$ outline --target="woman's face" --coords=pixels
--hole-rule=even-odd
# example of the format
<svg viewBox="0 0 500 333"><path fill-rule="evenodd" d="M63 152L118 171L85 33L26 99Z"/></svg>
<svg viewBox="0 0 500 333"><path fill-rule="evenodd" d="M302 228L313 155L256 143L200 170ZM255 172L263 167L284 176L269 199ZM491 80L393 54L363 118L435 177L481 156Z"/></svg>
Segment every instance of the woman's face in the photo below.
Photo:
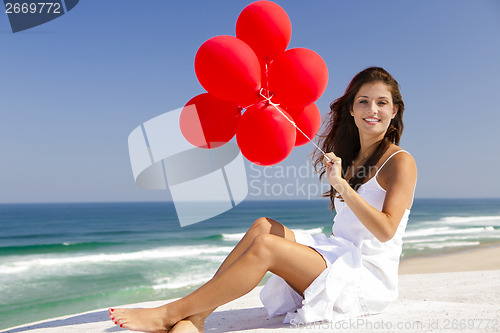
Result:
<svg viewBox="0 0 500 333"><path fill-rule="evenodd" d="M382 82L378 82L377 81L362 85L355 97L352 109L350 114L354 117L355 123L361 133L365 133L371 136L376 135L384 135L389 126L391 121L397 113L398 107L393 105L392 95L389 89L389 86Z"/></svg>

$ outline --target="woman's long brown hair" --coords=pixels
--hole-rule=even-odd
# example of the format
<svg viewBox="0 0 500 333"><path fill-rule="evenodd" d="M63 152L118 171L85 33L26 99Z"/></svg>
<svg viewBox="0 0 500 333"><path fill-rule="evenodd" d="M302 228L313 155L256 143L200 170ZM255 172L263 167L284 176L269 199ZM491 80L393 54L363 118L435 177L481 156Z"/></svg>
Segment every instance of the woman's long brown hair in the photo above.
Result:
<svg viewBox="0 0 500 333"><path fill-rule="evenodd" d="M343 96L333 101L330 106L330 111L324 132L319 137L319 146L326 152L332 152L342 159L342 173L345 177L349 168L360 151L359 131L350 112L354 102L354 98L363 84L374 82L384 82L392 93L393 105L399 108L396 116L392 119L384 138L380 141L372 154L355 170L350 171L349 185L355 190L363 183L368 175L367 170L372 170L389 147L391 143L398 144L404 128L403 121L404 104L400 91L398 82L384 69L379 67L370 67L357 74L349 84ZM319 178L321 180L325 173L322 154L314 150L313 157L315 171L321 170ZM330 190L322 194L323 197L329 197L331 201L330 209L334 209L334 199L338 194L336 190L330 186Z"/></svg>

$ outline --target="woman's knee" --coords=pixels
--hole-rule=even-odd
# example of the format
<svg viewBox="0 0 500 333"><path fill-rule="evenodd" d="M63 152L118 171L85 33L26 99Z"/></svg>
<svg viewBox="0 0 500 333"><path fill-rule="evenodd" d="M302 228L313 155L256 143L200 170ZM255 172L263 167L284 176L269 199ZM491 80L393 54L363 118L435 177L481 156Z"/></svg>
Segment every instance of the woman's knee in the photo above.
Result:
<svg viewBox="0 0 500 333"><path fill-rule="evenodd" d="M272 251L272 246L276 241L277 236L270 234L260 234L255 237L248 251L252 254L262 258L269 258Z"/></svg>
<svg viewBox="0 0 500 333"><path fill-rule="evenodd" d="M269 233L271 229L272 225L272 224L274 220L270 219L266 217L261 217L254 221L254 222L251 228L251 229L256 230L260 233Z"/></svg>
<svg viewBox="0 0 500 333"><path fill-rule="evenodd" d="M254 232L255 236L262 234L270 234L274 235L291 240L294 240L294 234L283 225L277 221L267 217L261 217L256 220L250 229Z"/></svg>

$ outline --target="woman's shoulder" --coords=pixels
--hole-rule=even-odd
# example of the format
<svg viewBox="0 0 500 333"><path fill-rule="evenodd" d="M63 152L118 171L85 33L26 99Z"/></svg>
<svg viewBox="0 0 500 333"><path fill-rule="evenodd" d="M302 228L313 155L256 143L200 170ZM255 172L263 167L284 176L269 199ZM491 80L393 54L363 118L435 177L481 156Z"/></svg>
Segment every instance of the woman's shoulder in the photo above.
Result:
<svg viewBox="0 0 500 333"><path fill-rule="evenodd" d="M383 168L380 169L380 175L384 178L388 179L391 175L395 175L399 173L410 174L414 172L416 176L416 163L414 157L407 151L396 145L392 144L386 152L383 157Z"/></svg>
<svg viewBox="0 0 500 333"><path fill-rule="evenodd" d="M387 152L388 152L388 157L387 164L390 164L391 161L397 165L411 162L415 163L415 160L412 154L408 151L394 144L392 144L389 148Z"/></svg>

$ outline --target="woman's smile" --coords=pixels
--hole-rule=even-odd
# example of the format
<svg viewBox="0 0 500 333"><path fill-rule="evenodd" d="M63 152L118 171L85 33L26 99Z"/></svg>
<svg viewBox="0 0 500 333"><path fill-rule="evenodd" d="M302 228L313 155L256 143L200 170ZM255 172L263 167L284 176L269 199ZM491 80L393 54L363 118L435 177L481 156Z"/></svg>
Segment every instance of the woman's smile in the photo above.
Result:
<svg viewBox="0 0 500 333"><path fill-rule="evenodd" d="M375 125L379 123L380 121L380 119L378 118L371 117L367 118L363 118L364 122L370 125Z"/></svg>

